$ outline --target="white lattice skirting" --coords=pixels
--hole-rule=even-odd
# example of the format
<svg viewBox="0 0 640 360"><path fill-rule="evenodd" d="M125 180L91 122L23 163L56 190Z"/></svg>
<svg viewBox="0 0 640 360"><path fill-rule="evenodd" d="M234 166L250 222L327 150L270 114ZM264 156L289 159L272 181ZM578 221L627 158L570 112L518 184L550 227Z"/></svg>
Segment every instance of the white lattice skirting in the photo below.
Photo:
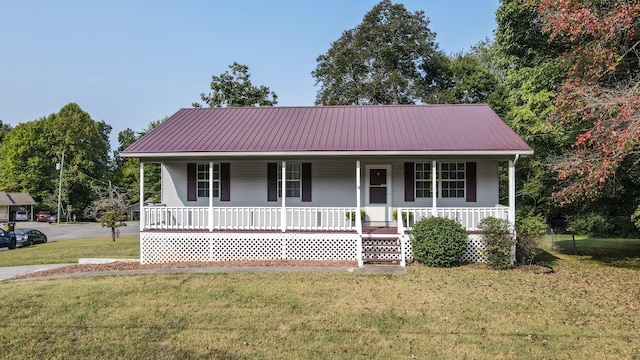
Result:
<svg viewBox="0 0 640 360"><path fill-rule="evenodd" d="M352 233L297 233L293 232L281 233L235 233L183 232L172 233L150 232L141 232L141 264L176 262L240 261L245 260L336 260L357 261L357 245L360 240L359 235ZM486 257L478 250L485 247L480 234L469 234L467 246L460 259L461 262L486 262ZM405 252L407 260L413 259L411 239L409 235L404 235Z"/></svg>
<svg viewBox="0 0 640 360"><path fill-rule="evenodd" d="M199 262L220 261L265 260L338 260L357 261L357 245L360 237L356 234L346 233L327 234L323 233L297 233L293 232L281 233L208 233L204 232L178 233L142 232L141 237L141 264L157 263L201 261Z"/></svg>

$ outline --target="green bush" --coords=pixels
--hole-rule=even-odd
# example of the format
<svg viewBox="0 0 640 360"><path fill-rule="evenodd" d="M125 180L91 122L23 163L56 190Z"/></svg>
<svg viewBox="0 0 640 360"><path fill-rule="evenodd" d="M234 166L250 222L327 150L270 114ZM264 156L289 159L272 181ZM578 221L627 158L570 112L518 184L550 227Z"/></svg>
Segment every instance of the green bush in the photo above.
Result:
<svg viewBox="0 0 640 360"><path fill-rule="evenodd" d="M467 246L467 232L462 225L454 220L438 217L429 217L422 219L414 224L411 234L413 249L413 256L415 260L423 264L438 267L449 267L456 263Z"/></svg>
<svg viewBox="0 0 640 360"><path fill-rule="evenodd" d="M352 211L348 212L346 212L345 215L346 219L353 221L357 220L356 219L356 212ZM360 218L363 223L366 217L366 213L364 210L360 210Z"/></svg>
<svg viewBox="0 0 640 360"><path fill-rule="evenodd" d="M570 226L570 230L577 234L586 235L592 234L606 236L611 232L612 228L611 224L601 215L593 213L588 213L586 214L581 214L572 216L568 218Z"/></svg>
<svg viewBox="0 0 640 360"><path fill-rule="evenodd" d="M520 264L531 264L534 258L539 252L539 240L544 236L546 228L546 224L543 218L540 214L519 218L516 223L516 261Z"/></svg>
<svg viewBox="0 0 640 360"><path fill-rule="evenodd" d="M477 227L482 231L482 237L486 246L486 250L482 250L490 266L495 269L507 269L513 266L513 261L511 253L512 247L515 243L511 236L510 223L505 219L500 219L493 217L489 217L482 220Z"/></svg>

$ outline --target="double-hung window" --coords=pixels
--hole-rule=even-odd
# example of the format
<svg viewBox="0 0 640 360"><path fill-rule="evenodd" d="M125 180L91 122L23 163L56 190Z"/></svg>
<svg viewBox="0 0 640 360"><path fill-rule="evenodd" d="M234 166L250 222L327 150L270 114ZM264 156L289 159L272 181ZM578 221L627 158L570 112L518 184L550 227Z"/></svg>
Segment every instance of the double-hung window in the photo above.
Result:
<svg viewBox="0 0 640 360"><path fill-rule="evenodd" d="M442 198L465 198L465 162L444 162L442 163L437 163L436 186L436 194ZM431 163L415 163L415 198L429 198L433 196L432 182L433 178Z"/></svg>
<svg viewBox="0 0 640 360"><path fill-rule="evenodd" d="M465 198L465 162L460 162L458 163L441 163L439 172L441 188L441 198Z"/></svg>
<svg viewBox="0 0 640 360"><path fill-rule="evenodd" d="M286 197L291 198L301 198L302 171L302 163L286 163ZM282 197L282 177L281 164L280 162L277 173L278 187L278 197Z"/></svg>
<svg viewBox="0 0 640 360"><path fill-rule="evenodd" d="M432 197L432 180L431 163L415 163L415 196L418 198L428 198Z"/></svg>
<svg viewBox="0 0 640 360"><path fill-rule="evenodd" d="M196 168L197 190L197 197L207 198L211 195L215 198L219 198L220 178L220 163L213 163L213 188L210 192L209 185L209 163L198 163Z"/></svg>

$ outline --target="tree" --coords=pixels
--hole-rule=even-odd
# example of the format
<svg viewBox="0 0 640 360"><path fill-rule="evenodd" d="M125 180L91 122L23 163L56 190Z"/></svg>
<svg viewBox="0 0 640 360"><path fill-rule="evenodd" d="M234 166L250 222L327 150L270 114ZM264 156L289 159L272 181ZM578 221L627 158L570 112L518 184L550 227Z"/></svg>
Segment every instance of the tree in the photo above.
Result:
<svg viewBox="0 0 640 360"><path fill-rule="evenodd" d="M212 80L210 86L213 92L208 94L201 93L200 97L203 102L210 107L235 107L258 106L273 106L277 104L277 95L265 86L255 86L251 83L248 66L239 64L235 62L228 67L232 70L230 74L228 70L219 76L212 76ZM193 102L192 107L200 107L203 105Z"/></svg>
<svg viewBox="0 0 640 360"><path fill-rule="evenodd" d="M435 40L435 34L428 28L429 22L422 11L411 13L401 4L392 4L390 0L383 0L364 16L362 23L355 28L344 31L340 38L332 43L328 51L317 58L318 65L312 74L320 88L316 97L316 104L324 105L373 104L411 104L428 98L431 93L440 87L446 68L446 56L439 50Z"/></svg>
<svg viewBox="0 0 640 360"><path fill-rule="evenodd" d="M114 167L112 180L126 189L129 197L133 202L139 202L139 196L144 194L139 194L140 184L139 173L140 175L140 160L136 158L122 158L119 154L132 144L137 140L162 123L166 118L150 122L147 128L137 133L128 128L120 132L118 135L119 148L114 152ZM158 164L152 163L145 163L144 168L145 182L145 200L151 198L155 201L160 201L161 180L160 168Z"/></svg>
<svg viewBox="0 0 640 360"><path fill-rule="evenodd" d="M11 130L11 126L8 124L4 124L1 119L0 122L0 145L1 145L3 140L7 133Z"/></svg>
<svg viewBox="0 0 640 360"><path fill-rule="evenodd" d="M125 219L126 221L128 199L124 193L119 191L109 182L107 188L95 187L96 198L91 203L85 210L84 215L90 218L94 218L100 223L102 227L110 227L112 240L115 242L119 234L117 229L122 226L126 226Z"/></svg>
<svg viewBox="0 0 640 360"><path fill-rule="evenodd" d="M506 93L501 79L502 75L495 63L495 47L491 41L485 40L473 46L469 52L456 54L447 61L447 71L441 82L441 90L430 95L429 102L438 103L489 103L498 114L503 115L505 104Z"/></svg>
<svg viewBox="0 0 640 360"><path fill-rule="evenodd" d="M65 156L62 183L62 199L65 204L73 205L76 209L84 209L93 199L91 184L94 179L103 179L109 173L109 134L112 128L103 121L95 121L75 103L68 103L58 113L16 126L6 136L0 148L0 187L7 191L29 192L37 202L42 203L50 194L58 194L59 172L54 165L61 160L62 151ZM43 204L52 208L55 204Z"/></svg>
<svg viewBox="0 0 640 360"><path fill-rule="evenodd" d="M603 195L607 189L615 188L608 185L615 179L617 172L627 159L638 155L640 134L640 53L638 49L640 42L640 2L623 0L593 1L566 0L559 2L548 0L538 0L538 13L551 40L562 40L566 47L562 60L569 68L568 75L560 87L554 102L555 108L550 117L551 124L556 127L579 129L580 133L571 148L553 162L552 169L557 172L561 188L554 194L561 203L568 203L585 198L594 201Z"/></svg>

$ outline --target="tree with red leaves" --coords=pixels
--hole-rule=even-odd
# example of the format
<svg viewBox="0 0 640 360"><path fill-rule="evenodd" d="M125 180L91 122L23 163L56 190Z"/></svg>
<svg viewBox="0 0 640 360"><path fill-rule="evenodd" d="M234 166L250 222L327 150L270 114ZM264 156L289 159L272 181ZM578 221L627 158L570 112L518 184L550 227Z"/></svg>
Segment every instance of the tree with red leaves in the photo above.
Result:
<svg viewBox="0 0 640 360"><path fill-rule="evenodd" d="M549 34L550 40L564 44L566 51L561 59L569 68L568 76L559 88L549 120L554 126L577 130L579 134L571 149L553 162L551 167L557 173L561 188L555 193L555 198L565 204L584 199L594 200L602 195L606 185L615 175L623 161L636 157L640 150L640 1L634 0L536 0L538 12L543 23L543 29Z"/></svg>

